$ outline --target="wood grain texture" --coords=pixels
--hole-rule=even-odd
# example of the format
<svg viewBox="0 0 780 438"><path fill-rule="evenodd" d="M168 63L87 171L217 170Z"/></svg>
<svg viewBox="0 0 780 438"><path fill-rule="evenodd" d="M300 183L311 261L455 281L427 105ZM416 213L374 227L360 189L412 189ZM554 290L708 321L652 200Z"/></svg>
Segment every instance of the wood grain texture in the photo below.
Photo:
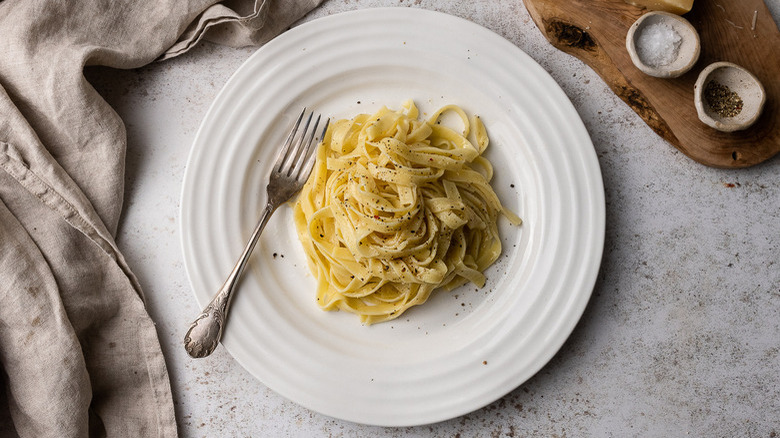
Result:
<svg viewBox="0 0 780 438"><path fill-rule="evenodd" d="M691 12L683 16L699 31L702 46L699 61L689 72L676 79L664 79L647 76L633 65L625 47L625 40L629 27L648 10L627 4L622 0L523 0L536 25L554 46L581 59L598 73L618 96L623 100L659 135L695 161L710 166L724 168L747 167L765 161L780 152L780 33L763 0L696 0ZM717 61L729 61L745 67L761 81L767 93L767 101L762 115L754 125L746 130L728 133L718 131L699 121L694 104L694 84L700 72L708 65ZM756 26L752 29L754 11L757 15Z"/></svg>

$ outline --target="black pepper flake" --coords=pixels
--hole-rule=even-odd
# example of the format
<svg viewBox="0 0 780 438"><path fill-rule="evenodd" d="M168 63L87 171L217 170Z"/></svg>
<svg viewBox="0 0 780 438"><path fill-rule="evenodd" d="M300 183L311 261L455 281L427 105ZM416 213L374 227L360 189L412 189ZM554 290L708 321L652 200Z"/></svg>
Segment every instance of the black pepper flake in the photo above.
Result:
<svg viewBox="0 0 780 438"><path fill-rule="evenodd" d="M273 258L275 258L279 255L277 253L273 253Z"/></svg>

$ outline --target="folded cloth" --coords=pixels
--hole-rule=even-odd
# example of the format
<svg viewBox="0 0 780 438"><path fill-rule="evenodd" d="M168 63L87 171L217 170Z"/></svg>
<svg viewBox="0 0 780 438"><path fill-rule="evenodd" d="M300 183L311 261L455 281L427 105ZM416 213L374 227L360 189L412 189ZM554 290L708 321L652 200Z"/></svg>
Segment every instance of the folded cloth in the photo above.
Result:
<svg viewBox="0 0 780 438"><path fill-rule="evenodd" d="M0 0L0 363L13 427L0 427L26 437L79 437L84 436L173 437L177 434L170 384L155 327L145 309L141 288L115 242L124 188L125 130L121 119L84 79L83 67L97 65L128 69L180 55L203 38L236 46L264 43L316 6L322 0L234 0L222 3L211 0Z"/></svg>

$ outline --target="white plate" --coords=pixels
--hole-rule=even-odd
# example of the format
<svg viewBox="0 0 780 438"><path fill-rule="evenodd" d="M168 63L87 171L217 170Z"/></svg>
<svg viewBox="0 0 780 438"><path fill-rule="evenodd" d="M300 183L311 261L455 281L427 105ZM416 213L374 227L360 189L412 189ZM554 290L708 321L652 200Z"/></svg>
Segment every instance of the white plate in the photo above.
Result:
<svg viewBox="0 0 780 438"><path fill-rule="evenodd" d="M531 377L556 353L575 326L589 300L600 263L604 240L605 202L600 170L591 141L573 106L551 77L527 55L497 34L462 19L416 8L365 9L318 19L290 30L258 50L230 79L207 113L193 146L184 181L181 210L183 251L187 271L199 305L205 305L230 271L265 202L264 184L275 152L303 105L338 119L376 110L383 104L395 109L410 97L427 113L450 102L482 117L492 141L487 154L496 167L493 186L505 205L519 213L526 223L519 229L500 222L505 254L486 272L490 280L484 289L466 286L449 293L437 292L427 304L410 310L396 321L365 327L352 314L320 311L315 302L315 287L294 230L290 208L286 205L275 213L263 234L232 307L223 343L235 359L267 386L291 400L322 414L361 423L392 426L428 424L462 415L495 401Z"/></svg>

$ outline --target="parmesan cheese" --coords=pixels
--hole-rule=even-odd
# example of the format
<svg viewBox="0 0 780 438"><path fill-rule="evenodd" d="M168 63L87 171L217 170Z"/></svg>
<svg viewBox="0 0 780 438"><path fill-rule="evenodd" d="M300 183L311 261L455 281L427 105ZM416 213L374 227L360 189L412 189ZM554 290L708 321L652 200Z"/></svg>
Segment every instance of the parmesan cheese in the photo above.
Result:
<svg viewBox="0 0 780 438"><path fill-rule="evenodd" d="M657 10L664 11L680 15L684 14L690 11L693 5L693 0L625 0L625 2L636 6L643 7L652 10Z"/></svg>

